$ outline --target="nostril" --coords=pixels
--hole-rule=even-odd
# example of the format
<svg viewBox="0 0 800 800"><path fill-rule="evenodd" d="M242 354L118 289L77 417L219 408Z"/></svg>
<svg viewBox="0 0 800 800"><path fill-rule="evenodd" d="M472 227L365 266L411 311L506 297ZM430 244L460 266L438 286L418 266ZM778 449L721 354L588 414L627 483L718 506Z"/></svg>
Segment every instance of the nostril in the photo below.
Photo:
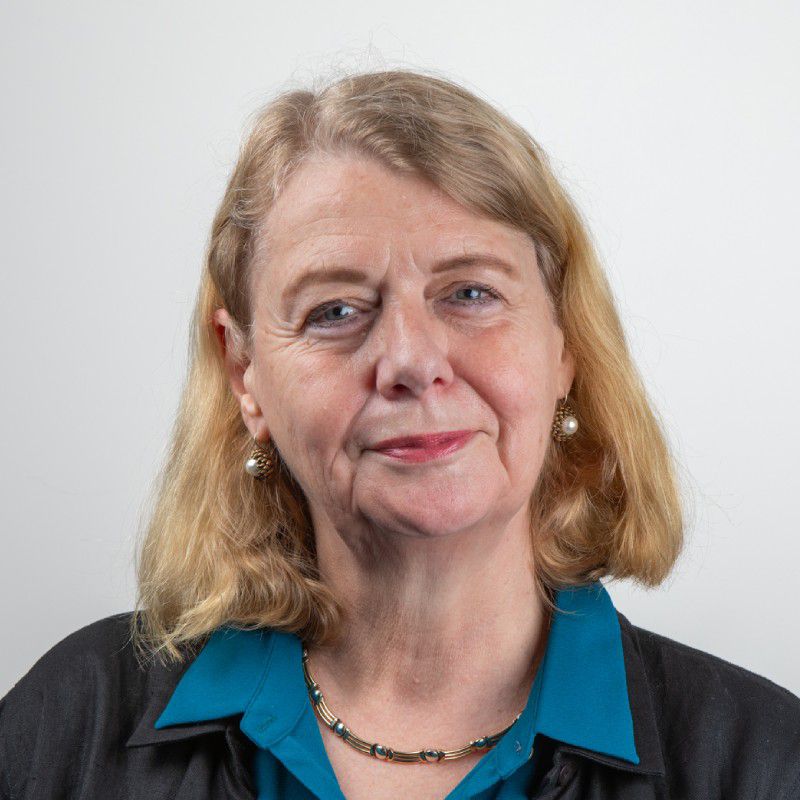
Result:
<svg viewBox="0 0 800 800"><path fill-rule="evenodd" d="M570 764L564 763L560 768L557 781L558 785L564 785L570 777L572 773L572 768Z"/></svg>

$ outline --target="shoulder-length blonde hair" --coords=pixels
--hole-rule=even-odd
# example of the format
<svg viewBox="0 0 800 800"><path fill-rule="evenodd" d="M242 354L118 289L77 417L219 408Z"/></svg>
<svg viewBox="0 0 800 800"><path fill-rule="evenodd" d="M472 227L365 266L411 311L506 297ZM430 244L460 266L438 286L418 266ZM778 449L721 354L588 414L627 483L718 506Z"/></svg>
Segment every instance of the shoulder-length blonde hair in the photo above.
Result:
<svg viewBox="0 0 800 800"><path fill-rule="evenodd" d="M212 325L213 311L224 306L236 324L227 345L242 356L250 352L251 313L248 270L265 214L294 170L311 154L355 154L376 159L391 169L424 175L459 203L530 234L556 318L575 360L576 374L571 394L580 422L578 433L562 444L551 440L529 507L537 589L550 610L554 590L611 576L654 586L666 579L682 548L684 521L674 464L663 432L630 355L612 295L584 221L555 176L542 149L523 128L481 98L446 79L405 69L348 75L318 89L287 90L256 112L213 223L194 313L189 369L165 463L157 478L152 511L137 554L138 597L130 628L137 649L178 661L218 625L265 626L292 632L315 644L337 638L343 607L319 578L314 537L305 496L284 461L274 482L256 481L242 468L253 444L228 381L221 348Z"/></svg>

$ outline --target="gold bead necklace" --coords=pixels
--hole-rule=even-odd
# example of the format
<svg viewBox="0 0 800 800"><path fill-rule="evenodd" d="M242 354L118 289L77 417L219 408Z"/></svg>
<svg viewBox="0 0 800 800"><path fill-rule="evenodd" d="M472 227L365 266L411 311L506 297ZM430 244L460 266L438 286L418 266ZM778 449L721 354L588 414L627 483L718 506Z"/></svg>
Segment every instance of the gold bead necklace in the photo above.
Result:
<svg viewBox="0 0 800 800"><path fill-rule="evenodd" d="M399 751L381 744L367 742L353 733L340 718L333 714L328 707L319 686L309 673L307 649L303 646L302 663L305 680L312 706L317 714L328 727L352 747L360 752L380 760L402 763L433 763L461 758L473 752L487 751L496 745L499 740L521 716L521 711L508 726L496 734L479 738L460 748L448 751L431 748L413 752Z"/></svg>

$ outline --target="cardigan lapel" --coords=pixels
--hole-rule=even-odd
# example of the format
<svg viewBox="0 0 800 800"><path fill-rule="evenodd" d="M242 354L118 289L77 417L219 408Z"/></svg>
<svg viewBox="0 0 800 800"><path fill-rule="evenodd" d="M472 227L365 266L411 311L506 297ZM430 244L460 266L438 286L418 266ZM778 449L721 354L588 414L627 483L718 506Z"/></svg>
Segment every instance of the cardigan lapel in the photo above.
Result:
<svg viewBox="0 0 800 800"><path fill-rule="evenodd" d="M149 669L147 698L142 716L125 743L126 748L159 746L196 739L214 734L221 737L219 748L197 747L191 755L177 793L172 796L173 800L214 800L223 796L228 800L255 800L256 796L248 768L254 751L254 744L241 733L236 715L223 718L158 729L154 725L172 695L179 680L194 660L190 658L181 664L164 664L155 659Z"/></svg>

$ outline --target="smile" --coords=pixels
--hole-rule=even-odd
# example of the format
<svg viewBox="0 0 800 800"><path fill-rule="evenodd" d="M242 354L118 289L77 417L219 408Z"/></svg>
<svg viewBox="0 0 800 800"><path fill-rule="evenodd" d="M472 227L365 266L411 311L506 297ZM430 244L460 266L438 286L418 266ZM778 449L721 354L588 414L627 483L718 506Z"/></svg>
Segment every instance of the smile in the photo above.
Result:
<svg viewBox="0 0 800 800"><path fill-rule="evenodd" d="M475 431L466 431L445 439L424 445L410 446L399 446L377 449L373 452L398 460L415 463L424 462L442 458L464 447L474 436Z"/></svg>

